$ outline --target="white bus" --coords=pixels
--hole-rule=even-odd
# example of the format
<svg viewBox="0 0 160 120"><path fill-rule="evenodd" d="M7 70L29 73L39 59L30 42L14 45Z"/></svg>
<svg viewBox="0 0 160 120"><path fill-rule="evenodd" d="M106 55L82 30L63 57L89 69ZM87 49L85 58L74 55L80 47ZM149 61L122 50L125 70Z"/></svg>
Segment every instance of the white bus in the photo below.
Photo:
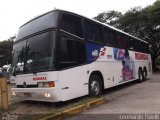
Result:
<svg viewBox="0 0 160 120"><path fill-rule="evenodd" d="M65 101L86 95L95 96L100 96L103 90L104 89L108 88L138 79L141 82L147 78L151 73L152 69L151 62L151 57L149 53L149 47L148 43L124 32L107 25L74 13L62 10L53 10L31 20L20 27L13 49L13 61L12 65L13 76L11 76L12 94L19 99L52 102Z"/></svg>

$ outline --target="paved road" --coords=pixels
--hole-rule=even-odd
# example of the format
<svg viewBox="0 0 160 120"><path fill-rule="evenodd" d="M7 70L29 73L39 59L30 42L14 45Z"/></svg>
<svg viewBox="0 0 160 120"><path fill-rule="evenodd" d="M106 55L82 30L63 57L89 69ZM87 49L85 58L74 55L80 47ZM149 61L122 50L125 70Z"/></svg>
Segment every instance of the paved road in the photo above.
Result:
<svg viewBox="0 0 160 120"><path fill-rule="evenodd" d="M78 115L77 115L67 119L70 120L112 120L123 119L127 119L129 120L133 118L141 120L144 119L150 119L159 120L160 118L160 73L158 74L154 74L152 75L152 79L150 79L141 83L134 82L120 86L106 90L106 91L103 96L104 98L108 100L108 102L95 108L86 111ZM128 115L123 115L126 114Z"/></svg>

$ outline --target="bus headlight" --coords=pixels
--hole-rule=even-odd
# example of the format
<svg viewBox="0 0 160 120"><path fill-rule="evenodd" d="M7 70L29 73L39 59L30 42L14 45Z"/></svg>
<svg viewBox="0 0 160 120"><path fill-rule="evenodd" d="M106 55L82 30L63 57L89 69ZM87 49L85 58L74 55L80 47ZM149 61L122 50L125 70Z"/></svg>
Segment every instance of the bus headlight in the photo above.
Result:
<svg viewBox="0 0 160 120"><path fill-rule="evenodd" d="M51 82L40 82L38 83L38 87L55 87L55 82L53 81Z"/></svg>
<svg viewBox="0 0 160 120"><path fill-rule="evenodd" d="M11 95L16 96L16 93L14 92L11 93L13 94Z"/></svg>
<svg viewBox="0 0 160 120"><path fill-rule="evenodd" d="M49 93L44 93L44 97L48 97L47 98L51 97L51 94Z"/></svg>

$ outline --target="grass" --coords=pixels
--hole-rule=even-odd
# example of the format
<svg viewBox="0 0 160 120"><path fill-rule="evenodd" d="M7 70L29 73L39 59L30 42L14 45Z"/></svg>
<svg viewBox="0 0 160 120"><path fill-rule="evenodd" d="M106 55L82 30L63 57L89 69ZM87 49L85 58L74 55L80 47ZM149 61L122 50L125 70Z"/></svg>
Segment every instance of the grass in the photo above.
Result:
<svg viewBox="0 0 160 120"><path fill-rule="evenodd" d="M40 118L48 116L48 114L43 114L45 115L41 114L35 114L29 115L31 114L26 115L22 115L22 114L18 116L18 120L39 120Z"/></svg>
<svg viewBox="0 0 160 120"><path fill-rule="evenodd" d="M36 114L31 110L33 109L29 109L28 112L27 110L28 114L18 114L18 120L37 120L41 118L56 114L56 113L61 112L67 109L75 107L79 105L82 105L97 99L98 98L91 98L87 96L83 97L72 100L64 102L54 103L48 103L52 105L47 105L46 108L48 107L48 111L45 113L43 114L39 113L41 114L37 113L39 114L36 113ZM30 106L34 105L34 107L36 103L35 102L31 103L33 102L23 102L25 103L21 102L23 103L18 103L11 105L10 105L9 109L9 113L12 114L12 112L18 108L18 106L20 106L22 104L28 104L29 106L32 105ZM41 107L41 102L40 104L36 107Z"/></svg>

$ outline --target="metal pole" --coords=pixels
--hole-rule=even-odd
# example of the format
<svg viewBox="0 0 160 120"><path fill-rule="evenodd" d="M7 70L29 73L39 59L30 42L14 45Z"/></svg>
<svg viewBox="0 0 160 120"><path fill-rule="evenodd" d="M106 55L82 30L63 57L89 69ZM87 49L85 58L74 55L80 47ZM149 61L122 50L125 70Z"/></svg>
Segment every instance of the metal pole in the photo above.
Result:
<svg viewBox="0 0 160 120"><path fill-rule="evenodd" d="M4 111L8 111L8 95L7 82L5 78L0 78L1 94L1 102L2 108Z"/></svg>

